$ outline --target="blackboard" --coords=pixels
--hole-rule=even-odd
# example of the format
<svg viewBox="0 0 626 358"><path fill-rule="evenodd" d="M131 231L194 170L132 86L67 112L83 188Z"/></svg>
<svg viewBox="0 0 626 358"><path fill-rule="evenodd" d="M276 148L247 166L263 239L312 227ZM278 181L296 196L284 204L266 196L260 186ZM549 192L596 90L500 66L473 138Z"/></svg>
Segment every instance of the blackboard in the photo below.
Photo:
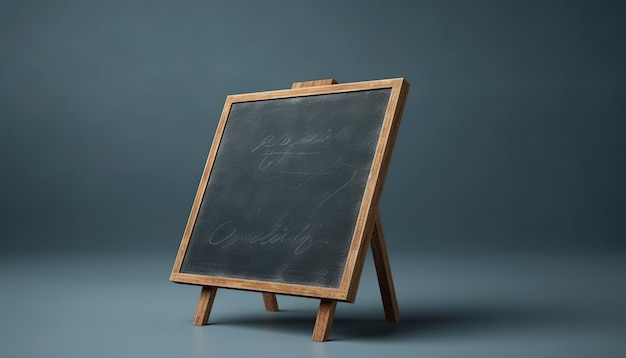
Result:
<svg viewBox="0 0 626 358"><path fill-rule="evenodd" d="M172 275L172 280L176 282L213 285L312 296L349 299L348 291L362 257L363 237L377 200L397 125L393 120L400 109L398 103L405 81L398 79L228 96Z"/></svg>

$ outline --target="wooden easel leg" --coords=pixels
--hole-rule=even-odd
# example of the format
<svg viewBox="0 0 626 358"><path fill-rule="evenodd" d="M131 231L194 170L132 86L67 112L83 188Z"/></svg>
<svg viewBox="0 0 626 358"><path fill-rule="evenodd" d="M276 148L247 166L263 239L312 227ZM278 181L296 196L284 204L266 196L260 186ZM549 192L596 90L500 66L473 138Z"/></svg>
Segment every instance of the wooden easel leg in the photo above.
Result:
<svg viewBox="0 0 626 358"><path fill-rule="evenodd" d="M202 289L193 320L193 324L198 326L207 324L213 303L216 294L217 288L212 286L202 286Z"/></svg>
<svg viewBox="0 0 626 358"><path fill-rule="evenodd" d="M312 339L313 341L322 342L328 340L332 326L335 311L337 302L336 300L322 299L319 308L314 329Z"/></svg>
<svg viewBox="0 0 626 358"><path fill-rule="evenodd" d="M268 293L264 292L263 294L263 298L266 310L272 312L274 312L279 311L276 295L272 293Z"/></svg>
<svg viewBox="0 0 626 358"><path fill-rule="evenodd" d="M400 320L396 296L391 271L390 265L381 222L380 213L377 212L375 224L371 241L371 246L379 284L386 320L389 321L396 322Z"/></svg>

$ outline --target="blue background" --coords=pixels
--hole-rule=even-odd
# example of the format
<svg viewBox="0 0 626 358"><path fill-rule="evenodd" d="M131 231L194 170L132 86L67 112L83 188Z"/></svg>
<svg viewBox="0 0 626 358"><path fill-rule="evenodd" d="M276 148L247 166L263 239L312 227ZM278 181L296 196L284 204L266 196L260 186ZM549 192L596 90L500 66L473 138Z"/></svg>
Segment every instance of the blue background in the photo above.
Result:
<svg viewBox="0 0 626 358"><path fill-rule="evenodd" d="M2 1L0 16L0 160L2 164L0 246L3 251L58 250L176 250L226 95L291 87L291 82L333 77L342 82L405 77L412 85L381 205L385 230L395 238L388 244L422 250L623 250L626 246L626 140L626 87L625 6L619 1L270 1Z"/></svg>

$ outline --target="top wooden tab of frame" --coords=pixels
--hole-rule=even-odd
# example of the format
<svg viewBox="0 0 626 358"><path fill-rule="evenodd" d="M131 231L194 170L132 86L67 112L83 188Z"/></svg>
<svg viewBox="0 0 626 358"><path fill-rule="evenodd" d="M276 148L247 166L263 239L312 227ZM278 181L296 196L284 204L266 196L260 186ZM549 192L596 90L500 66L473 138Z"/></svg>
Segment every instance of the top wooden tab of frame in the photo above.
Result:
<svg viewBox="0 0 626 358"><path fill-rule="evenodd" d="M330 85L339 83L334 79L330 78L331 79L324 79L308 81L298 82L294 82L291 88L293 89L300 88L319 86Z"/></svg>

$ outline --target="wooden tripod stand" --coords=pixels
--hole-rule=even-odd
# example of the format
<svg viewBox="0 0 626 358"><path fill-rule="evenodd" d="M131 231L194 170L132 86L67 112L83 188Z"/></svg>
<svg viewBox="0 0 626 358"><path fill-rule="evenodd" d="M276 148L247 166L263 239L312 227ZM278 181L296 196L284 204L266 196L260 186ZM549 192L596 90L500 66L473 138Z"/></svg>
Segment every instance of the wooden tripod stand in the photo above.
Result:
<svg viewBox="0 0 626 358"><path fill-rule="evenodd" d="M369 238L377 274L386 320L393 322L399 321L399 313L385 241L379 212L377 210L375 221L370 234L365 237ZM319 342L328 340L332 326L337 300L329 299L321 299L314 329L312 339ZM214 286L203 286L193 320L193 325L207 325L213 302L218 288ZM337 83L333 78L315 81L297 82L292 85L292 89L335 84ZM278 305L275 293L262 292L266 311L279 311Z"/></svg>

